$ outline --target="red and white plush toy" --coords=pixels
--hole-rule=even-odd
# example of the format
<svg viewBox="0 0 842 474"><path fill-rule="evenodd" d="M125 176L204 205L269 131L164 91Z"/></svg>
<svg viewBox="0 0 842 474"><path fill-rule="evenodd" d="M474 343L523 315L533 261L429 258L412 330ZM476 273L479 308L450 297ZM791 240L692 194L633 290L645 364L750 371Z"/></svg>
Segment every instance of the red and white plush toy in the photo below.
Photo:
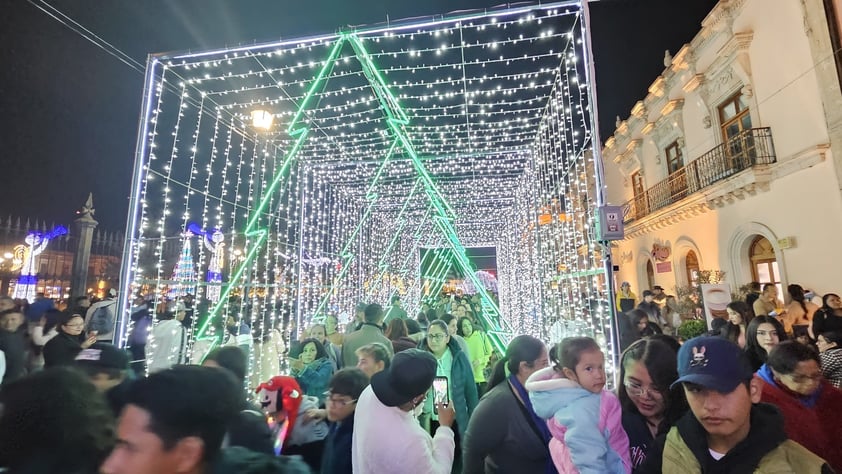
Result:
<svg viewBox="0 0 842 474"><path fill-rule="evenodd" d="M284 445L288 443L293 430L302 400L302 392L298 382L291 376L275 376L267 382L261 384L256 388L258 402L266 415L275 440L275 454L280 455Z"/></svg>

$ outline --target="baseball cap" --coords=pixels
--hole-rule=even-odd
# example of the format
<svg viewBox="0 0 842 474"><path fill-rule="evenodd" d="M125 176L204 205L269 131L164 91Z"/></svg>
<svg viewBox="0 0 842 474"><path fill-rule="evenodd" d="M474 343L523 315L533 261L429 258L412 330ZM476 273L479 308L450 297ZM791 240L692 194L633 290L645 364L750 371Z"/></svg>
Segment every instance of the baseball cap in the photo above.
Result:
<svg viewBox="0 0 842 474"><path fill-rule="evenodd" d="M663 291L664 289L663 287L659 285L656 285L651 289L655 290L659 290Z"/></svg>
<svg viewBox="0 0 842 474"><path fill-rule="evenodd" d="M692 383L722 393L730 393L740 384L753 378L753 371L749 362L743 351L734 343L726 339L715 336L699 336L684 343L678 353L678 378L670 387L685 382Z"/></svg>
<svg viewBox="0 0 842 474"><path fill-rule="evenodd" d="M644 290L643 293L643 297L650 296L654 296L654 293L650 290Z"/></svg>
<svg viewBox="0 0 842 474"><path fill-rule="evenodd" d="M408 402L413 398L426 392L431 386L436 375L437 365L435 357L429 352L412 348L398 353L394 356L388 369L376 373L371 379L371 387L377 397L384 405L393 407L402 405Z"/></svg>
<svg viewBox="0 0 842 474"><path fill-rule="evenodd" d="M111 344L103 343L95 343L88 348L81 351L75 358L75 363L81 366L93 366L111 369L125 370L129 368L129 358L125 351L118 348Z"/></svg>

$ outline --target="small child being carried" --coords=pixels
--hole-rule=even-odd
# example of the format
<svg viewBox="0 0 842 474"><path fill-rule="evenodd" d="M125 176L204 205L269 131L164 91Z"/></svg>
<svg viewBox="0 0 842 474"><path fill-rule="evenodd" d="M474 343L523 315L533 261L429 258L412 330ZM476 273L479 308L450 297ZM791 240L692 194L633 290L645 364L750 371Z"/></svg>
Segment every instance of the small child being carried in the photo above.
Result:
<svg viewBox="0 0 842 474"><path fill-rule="evenodd" d="M552 349L550 356L554 366L539 370L530 376L525 385L536 414L546 420L552 436L549 446L553 461L560 474L627 474L631 472L628 438L621 425L621 407L616 395L604 389L606 381L603 353L597 343L590 337L566 337Z"/></svg>

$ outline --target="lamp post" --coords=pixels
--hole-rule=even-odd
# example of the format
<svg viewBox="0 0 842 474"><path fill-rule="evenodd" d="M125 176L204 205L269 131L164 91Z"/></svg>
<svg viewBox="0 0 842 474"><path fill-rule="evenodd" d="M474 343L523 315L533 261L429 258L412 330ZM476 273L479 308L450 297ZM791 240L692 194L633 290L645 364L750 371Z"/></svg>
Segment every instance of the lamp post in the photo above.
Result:
<svg viewBox="0 0 842 474"><path fill-rule="evenodd" d="M70 294L72 299L86 294L87 287L88 269L91 251L93 232L98 224L93 218L94 212L92 200L92 194L89 193L87 201L77 213L80 216L74 221L74 225L77 236L77 244L73 261L71 281L71 290Z"/></svg>
<svg viewBox="0 0 842 474"><path fill-rule="evenodd" d="M252 121L253 127L263 130L268 130L272 127L274 115L269 112L261 109L258 109L251 112Z"/></svg>

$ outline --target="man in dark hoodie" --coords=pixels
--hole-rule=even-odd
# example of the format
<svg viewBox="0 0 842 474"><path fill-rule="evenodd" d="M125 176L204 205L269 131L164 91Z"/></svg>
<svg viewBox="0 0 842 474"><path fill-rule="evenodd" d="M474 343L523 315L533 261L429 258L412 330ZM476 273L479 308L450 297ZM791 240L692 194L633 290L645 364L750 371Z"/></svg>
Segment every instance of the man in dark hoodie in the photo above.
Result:
<svg viewBox="0 0 842 474"><path fill-rule="evenodd" d="M743 351L735 344L721 337L701 336L685 342L678 354L678 379L673 385L681 383L691 409L666 435L657 438L644 463L634 474L667 472L698 473L759 473L788 472L824 474L833 472L824 461L796 442L787 439L781 414L774 406L760 403L762 381L754 377L750 364Z"/></svg>

